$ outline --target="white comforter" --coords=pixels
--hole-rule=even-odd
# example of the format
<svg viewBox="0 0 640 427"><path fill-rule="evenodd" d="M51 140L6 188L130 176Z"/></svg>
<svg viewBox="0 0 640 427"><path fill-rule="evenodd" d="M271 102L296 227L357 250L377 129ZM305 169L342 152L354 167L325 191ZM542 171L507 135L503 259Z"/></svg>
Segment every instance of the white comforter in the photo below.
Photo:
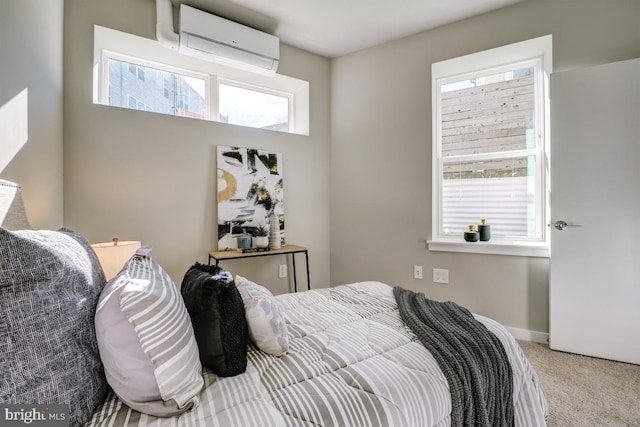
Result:
<svg viewBox="0 0 640 427"><path fill-rule="evenodd" d="M126 407L114 396L109 399L88 425L93 426L280 426L450 426L451 400L447 382L434 359L401 320L391 287L379 282L362 282L337 287L277 296L286 316L290 339L290 350L287 355L278 358L264 353L250 345L248 351L249 364L246 373L232 378L217 378L211 372L205 372L206 388L202 391L200 407L174 418L158 418L141 414ZM546 399L537 375L508 331L494 320L475 315L481 322L500 339L508 355L512 367L514 383L513 392L516 426L544 426L548 410Z"/></svg>

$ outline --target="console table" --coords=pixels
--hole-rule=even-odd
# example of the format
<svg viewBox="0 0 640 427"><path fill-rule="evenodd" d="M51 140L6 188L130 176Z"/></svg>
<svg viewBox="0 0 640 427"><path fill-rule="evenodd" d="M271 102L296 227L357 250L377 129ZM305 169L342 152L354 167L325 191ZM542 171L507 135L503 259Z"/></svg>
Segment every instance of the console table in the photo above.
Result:
<svg viewBox="0 0 640 427"><path fill-rule="evenodd" d="M292 263L293 273L294 291L297 292L297 282L295 258L295 253L304 253L306 265L307 283L308 290L310 290L310 280L308 254L308 249L305 247L294 245L285 245L278 249L271 249L267 251L257 252L248 252L244 253L233 250L227 251L213 251L209 252L209 265L211 265L211 261L215 259L215 265L219 265L220 261L235 259L243 259L267 256L282 255L286 255L290 254Z"/></svg>

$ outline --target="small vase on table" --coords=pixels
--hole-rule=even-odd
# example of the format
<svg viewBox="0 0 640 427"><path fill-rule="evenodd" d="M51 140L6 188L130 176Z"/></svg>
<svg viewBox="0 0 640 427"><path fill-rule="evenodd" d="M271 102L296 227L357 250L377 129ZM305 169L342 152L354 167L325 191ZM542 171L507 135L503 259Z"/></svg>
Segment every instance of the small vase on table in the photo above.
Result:
<svg viewBox="0 0 640 427"><path fill-rule="evenodd" d="M280 229L279 224L279 218L275 215L271 215L269 219L270 232L269 237L269 247L272 249L280 249L281 247Z"/></svg>

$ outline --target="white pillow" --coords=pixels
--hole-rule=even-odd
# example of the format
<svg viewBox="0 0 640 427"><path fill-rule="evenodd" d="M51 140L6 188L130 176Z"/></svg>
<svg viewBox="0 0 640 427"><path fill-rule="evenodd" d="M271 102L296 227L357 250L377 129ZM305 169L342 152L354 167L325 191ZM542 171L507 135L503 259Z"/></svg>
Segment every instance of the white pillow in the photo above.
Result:
<svg viewBox="0 0 640 427"><path fill-rule="evenodd" d="M287 327L284 316L273 294L266 288L240 276L236 276L235 283L241 295L244 304L245 314L247 320L250 338L257 346L261 350L275 356L283 356L288 350L289 344Z"/></svg>

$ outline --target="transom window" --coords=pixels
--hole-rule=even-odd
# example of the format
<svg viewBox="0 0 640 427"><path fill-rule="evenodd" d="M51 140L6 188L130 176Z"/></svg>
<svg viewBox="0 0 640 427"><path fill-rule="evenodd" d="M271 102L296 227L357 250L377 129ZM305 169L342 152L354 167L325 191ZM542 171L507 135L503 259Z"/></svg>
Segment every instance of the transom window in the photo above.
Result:
<svg viewBox="0 0 640 427"><path fill-rule="evenodd" d="M550 68L550 36L432 64L433 109L433 222L430 249L546 256L548 254L546 229L547 205L547 116L548 112L547 79ZM465 243L462 235L469 225L476 225L484 218L491 226L492 241L486 244ZM518 246L517 251L508 247Z"/></svg>
<svg viewBox="0 0 640 427"><path fill-rule="evenodd" d="M180 54L164 47L154 40L146 39L95 25L94 38L94 102L113 106L207 120L271 130L308 135L309 131L309 84L305 81L277 74L269 77L227 67Z"/></svg>
<svg viewBox="0 0 640 427"><path fill-rule="evenodd" d="M161 65L155 63L155 66L134 64L135 59L129 58L125 61L114 54L105 56L108 73L108 81L107 86L109 105L156 112L178 116L198 118L203 119L207 118L207 109L205 95L209 80L208 76L183 73L161 69ZM139 79L140 74L147 77L143 79ZM137 71L131 73L132 69Z"/></svg>
<svg viewBox="0 0 640 427"><path fill-rule="evenodd" d="M220 80L218 88L219 92L219 121L228 123L288 132L290 128L290 110L293 104L292 94L283 92L271 91L263 89L257 89L241 83Z"/></svg>

